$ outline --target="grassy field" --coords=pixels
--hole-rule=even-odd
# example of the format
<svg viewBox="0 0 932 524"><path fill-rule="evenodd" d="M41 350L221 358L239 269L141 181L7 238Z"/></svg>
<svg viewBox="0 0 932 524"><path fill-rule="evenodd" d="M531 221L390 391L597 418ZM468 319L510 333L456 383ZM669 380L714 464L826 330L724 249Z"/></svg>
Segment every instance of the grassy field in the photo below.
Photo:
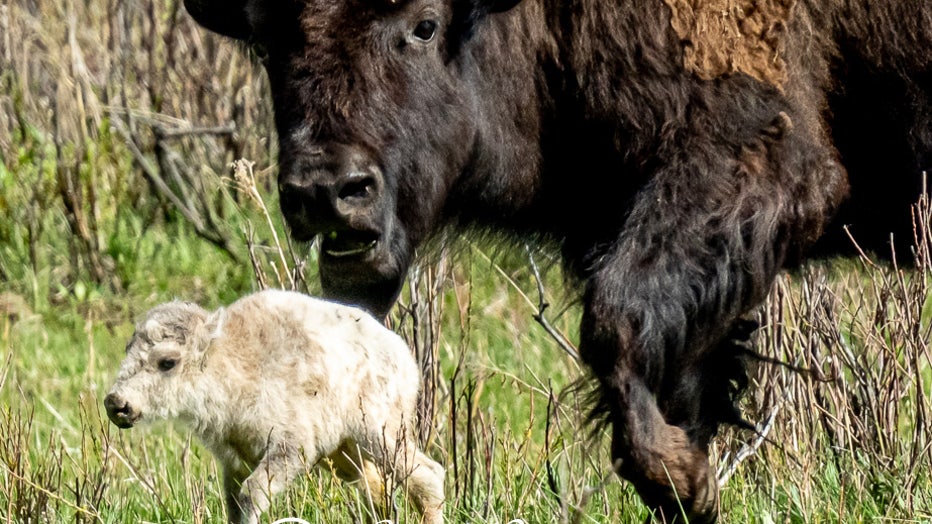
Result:
<svg viewBox="0 0 932 524"><path fill-rule="evenodd" d="M223 517L217 468L209 454L180 427L163 424L120 432L106 420L101 404L136 319L153 305L178 297L216 308L265 285L316 291L314 251L288 244L277 211L273 176L275 153L265 80L240 49L197 29L175 1L137 0L0 0L0 522L219 522ZM745 412L762 433L725 431L715 443L715 461L720 468L724 523L932 522L932 372L929 349L932 312L929 213L917 219L917 268L903 271L865 259L815 265L780 279L759 314L762 325L754 344L763 355L808 370L805 374L777 365L760 365L745 401ZM586 373L536 319L542 298L549 304L543 315L570 347L577 338L578 305L547 254L502 249L463 242L417 267L390 322L415 348L426 375L420 436L430 454L446 466L449 522L642 522L647 514L632 489L610 473L605 437L582 426L583 401L571 386ZM314 523L359 522L368 514L369 501L322 470L276 501L266 520L297 516ZM403 499L397 499L395 521L413 521ZM256 163L230 167L241 157Z"/></svg>

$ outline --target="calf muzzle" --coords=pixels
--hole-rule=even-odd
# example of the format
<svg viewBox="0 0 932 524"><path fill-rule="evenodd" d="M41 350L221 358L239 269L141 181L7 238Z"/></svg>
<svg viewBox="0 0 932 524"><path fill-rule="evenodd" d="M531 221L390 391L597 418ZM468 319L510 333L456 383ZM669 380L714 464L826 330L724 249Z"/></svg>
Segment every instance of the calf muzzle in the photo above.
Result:
<svg viewBox="0 0 932 524"><path fill-rule="evenodd" d="M104 406L111 421L120 428L124 429L132 427L138 419L139 415L126 400L114 393L109 393L104 400Z"/></svg>

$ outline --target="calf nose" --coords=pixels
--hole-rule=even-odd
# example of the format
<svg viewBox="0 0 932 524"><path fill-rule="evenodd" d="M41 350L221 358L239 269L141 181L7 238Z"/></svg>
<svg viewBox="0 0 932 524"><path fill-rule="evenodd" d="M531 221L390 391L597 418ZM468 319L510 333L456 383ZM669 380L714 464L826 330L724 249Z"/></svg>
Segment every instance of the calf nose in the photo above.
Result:
<svg viewBox="0 0 932 524"><path fill-rule="evenodd" d="M134 411L128 402L118 395L114 393L109 393L104 400L104 406L111 421L120 428L127 428L132 426L136 417Z"/></svg>

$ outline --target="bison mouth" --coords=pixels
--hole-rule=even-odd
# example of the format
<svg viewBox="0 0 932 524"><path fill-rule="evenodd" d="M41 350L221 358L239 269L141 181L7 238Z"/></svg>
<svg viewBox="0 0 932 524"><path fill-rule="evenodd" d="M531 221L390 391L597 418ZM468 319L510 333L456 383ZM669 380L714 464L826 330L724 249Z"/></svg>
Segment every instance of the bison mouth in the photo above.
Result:
<svg viewBox="0 0 932 524"><path fill-rule="evenodd" d="M319 272L323 295L330 299L359 306L380 318L387 314L399 292L406 276L411 253L404 235L388 221L383 228L337 228L325 230L320 236L319 253Z"/></svg>
<svg viewBox="0 0 932 524"><path fill-rule="evenodd" d="M321 252L327 256L338 259L344 259L363 256L376 249L379 239L379 234L372 231L342 230L343 231L333 230L322 235L321 246Z"/></svg>

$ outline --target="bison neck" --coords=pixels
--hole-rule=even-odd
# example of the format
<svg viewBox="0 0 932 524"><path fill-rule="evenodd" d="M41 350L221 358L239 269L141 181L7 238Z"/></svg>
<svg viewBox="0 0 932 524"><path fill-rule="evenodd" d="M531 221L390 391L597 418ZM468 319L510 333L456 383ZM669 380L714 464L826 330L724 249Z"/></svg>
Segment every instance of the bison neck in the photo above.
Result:
<svg viewBox="0 0 932 524"><path fill-rule="evenodd" d="M573 255L614 237L624 224L632 196L644 184L663 153L663 139L684 125L688 95L667 13L660 3L646 9L642 0L621 3L611 10L590 6L581 9L578 5L594 0L531 0L510 12L491 16L488 24L482 24L458 60L474 106L476 133L470 164L452 189L445 214L457 224L489 229L540 233L562 241L572 235L574 246L563 245ZM623 82L634 75L641 80L636 86ZM664 87L645 90L645 82Z"/></svg>

